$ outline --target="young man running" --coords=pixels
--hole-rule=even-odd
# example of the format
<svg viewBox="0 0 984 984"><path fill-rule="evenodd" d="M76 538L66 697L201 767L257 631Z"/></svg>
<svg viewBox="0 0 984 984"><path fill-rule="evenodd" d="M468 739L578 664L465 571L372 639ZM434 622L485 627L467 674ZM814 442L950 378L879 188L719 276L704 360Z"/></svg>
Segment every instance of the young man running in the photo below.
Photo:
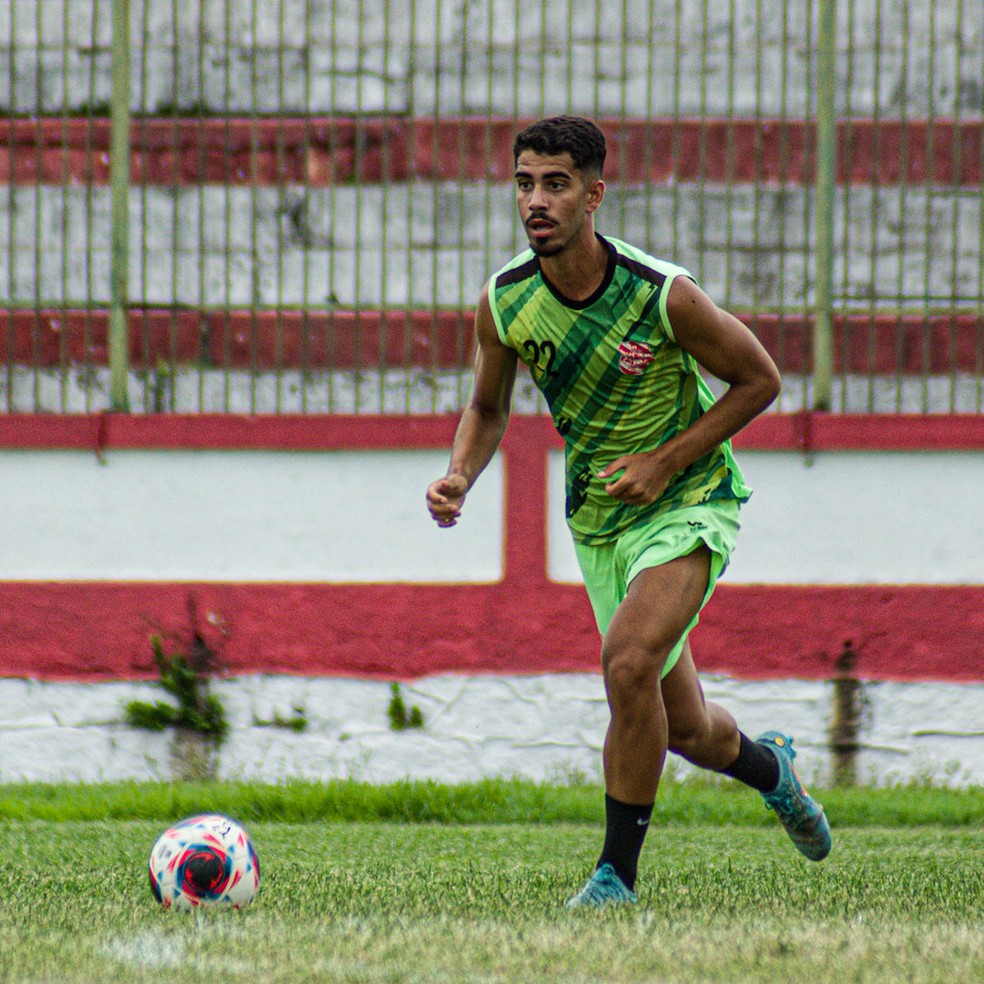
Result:
<svg viewBox="0 0 984 984"><path fill-rule="evenodd" d="M793 772L791 739L773 730L751 742L724 708L705 701L687 639L730 556L739 527L739 507L750 495L728 440L773 401L781 388L777 368L749 329L709 300L685 270L594 231L594 215L604 198L605 137L593 123L580 117L554 117L520 131L513 146L518 209L530 246L493 276L481 293L476 313L477 353L472 396L457 428L447 474L427 487L427 507L441 528L455 526L468 491L492 457L506 429L518 359L528 366L566 443L567 518L602 641L601 661L611 717L604 747L606 834L597 869L567 905L574 907L634 902L637 865L668 749L698 766L734 777L760 791L801 853L814 861L827 857L832 839L822 808L809 797ZM699 375L698 364L729 386L716 403Z"/></svg>

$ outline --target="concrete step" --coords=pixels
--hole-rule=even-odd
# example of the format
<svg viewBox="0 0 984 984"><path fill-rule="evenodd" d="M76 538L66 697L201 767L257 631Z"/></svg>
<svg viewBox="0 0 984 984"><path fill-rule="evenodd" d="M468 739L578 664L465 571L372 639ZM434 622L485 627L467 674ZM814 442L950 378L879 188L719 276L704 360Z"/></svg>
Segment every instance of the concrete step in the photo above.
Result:
<svg viewBox="0 0 984 984"><path fill-rule="evenodd" d="M182 368L130 372L128 382L130 408L133 413L177 412L182 413L430 414L457 413L466 405L472 379L468 369L432 371L413 367L404 370L303 372L292 368L281 372ZM980 374L954 373L925 375L838 375L833 380L831 408L836 412L897 414L952 413L981 414L984 410L984 382ZM0 413L92 413L110 410L110 373L104 366L38 370L16 365L6 367L0 377ZM782 392L770 411L792 413L812 406L813 378L793 373L784 375ZM519 414L545 413L546 405L527 374L519 374L512 409ZM720 392L723 386L712 380L711 389Z"/></svg>
<svg viewBox="0 0 984 984"><path fill-rule="evenodd" d="M150 188L131 191L130 292L132 302L148 306L277 307L470 307L488 275L525 247L510 187L475 183L327 188ZM813 194L809 188L696 183L609 189L598 223L599 230L687 267L716 301L731 309L800 311L813 305ZM835 290L846 302L865 307L957 305L981 308L981 190L927 186L907 189L853 186L839 190L835 208ZM110 293L110 194L108 188L0 186L0 263L8 266L0 282L0 306L108 304Z"/></svg>

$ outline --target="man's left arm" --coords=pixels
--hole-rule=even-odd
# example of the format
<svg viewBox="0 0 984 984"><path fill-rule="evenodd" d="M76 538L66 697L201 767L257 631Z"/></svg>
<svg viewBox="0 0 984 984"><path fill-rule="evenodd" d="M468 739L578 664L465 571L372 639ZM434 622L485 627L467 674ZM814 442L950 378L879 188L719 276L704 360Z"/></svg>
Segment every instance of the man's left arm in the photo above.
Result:
<svg viewBox="0 0 984 984"><path fill-rule="evenodd" d="M619 457L600 472L598 478L610 478L620 471L621 475L606 486L606 491L615 498L633 504L650 504L665 490L674 476L724 441L732 437L774 401L780 390L781 380L775 364L751 331L734 316L720 308L690 279L678 276L671 285L667 306L670 324L677 342L705 369L728 385L725 394L692 425L653 451Z"/></svg>

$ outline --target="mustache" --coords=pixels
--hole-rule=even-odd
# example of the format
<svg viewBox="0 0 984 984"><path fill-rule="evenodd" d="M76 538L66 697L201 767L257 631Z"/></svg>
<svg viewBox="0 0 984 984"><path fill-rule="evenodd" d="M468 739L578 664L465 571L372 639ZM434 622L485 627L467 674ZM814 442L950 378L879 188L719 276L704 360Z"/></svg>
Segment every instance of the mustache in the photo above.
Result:
<svg viewBox="0 0 984 984"><path fill-rule="evenodd" d="M532 212L524 224L528 225L534 221L545 221L553 225L557 224L545 213L540 212Z"/></svg>

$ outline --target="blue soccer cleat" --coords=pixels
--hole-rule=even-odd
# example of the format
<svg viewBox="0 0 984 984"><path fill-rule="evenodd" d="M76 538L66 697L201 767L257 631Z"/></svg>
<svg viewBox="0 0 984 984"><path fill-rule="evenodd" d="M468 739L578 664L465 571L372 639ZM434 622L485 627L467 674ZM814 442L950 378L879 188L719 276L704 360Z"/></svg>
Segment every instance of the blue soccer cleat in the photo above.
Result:
<svg viewBox="0 0 984 984"><path fill-rule="evenodd" d="M598 908L614 905L632 904L637 902L637 895L628 888L609 863L605 863L599 866L581 890L565 904L569 910L583 907Z"/></svg>
<svg viewBox="0 0 984 984"><path fill-rule="evenodd" d="M792 746L792 739L776 731L768 731L755 740L768 747L775 755L779 764L780 776L776 789L772 793L762 794L766 806L775 812L796 848L806 857L814 861L823 860L830 852L832 843L830 828L821 806L812 799L803 787L794 770L792 763L797 754Z"/></svg>

